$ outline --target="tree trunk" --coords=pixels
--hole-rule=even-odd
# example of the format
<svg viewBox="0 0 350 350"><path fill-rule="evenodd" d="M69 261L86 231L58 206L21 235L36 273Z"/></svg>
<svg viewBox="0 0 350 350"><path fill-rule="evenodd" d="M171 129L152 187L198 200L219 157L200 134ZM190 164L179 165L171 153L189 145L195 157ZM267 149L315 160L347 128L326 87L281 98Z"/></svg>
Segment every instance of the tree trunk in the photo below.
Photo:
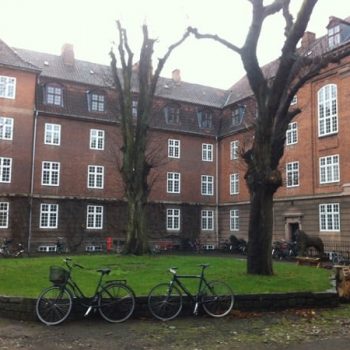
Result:
<svg viewBox="0 0 350 350"><path fill-rule="evenodd" d="M127 239L126 244L124 249L124 253L129 254L141 255L148 250L148 242L147 237L145 231L145 204L140 200L136 199L133 197L128 197L128 209L127 232Z"/></svg>
<svg viewBox="0 0 350 350"><path fill-rule="evenodd" d="M282 184L282 177L280 172L277 168L278 162L273 165L271 161L276 155L276 149L271 146L272 127L267 113L264 114L260 111L259 117L262 121L263 128L257 127L255 133L254 146L243 156L248 166L245 177L250 193L250 215L248 235L248 252L247 271L249 274L268 275L273 275L272 256L273 215L273 198L276 191Z"/></svg>
<svg viewBox="0 0 350 350"><path fill-rule="evenodd" d="M273 275L272 256L272 240L273 218L273 192L266 188L268 186L258 186L252 194L251 199L249 230L248 253L247 272L250 274L269 275Z"/></svg>

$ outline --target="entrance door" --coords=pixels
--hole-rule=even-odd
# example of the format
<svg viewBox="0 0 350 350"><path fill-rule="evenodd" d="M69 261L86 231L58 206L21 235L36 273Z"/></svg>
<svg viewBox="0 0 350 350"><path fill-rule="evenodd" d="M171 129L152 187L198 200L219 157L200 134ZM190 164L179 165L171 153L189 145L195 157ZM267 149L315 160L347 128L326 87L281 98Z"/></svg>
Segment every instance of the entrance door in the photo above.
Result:
<svg viewBox="0 0 350 350"><path fill-rule="evenodd" d="M299 228L299 223L290 223L289 225L290 239L292 242L296 241L296 232Z"/></svg>

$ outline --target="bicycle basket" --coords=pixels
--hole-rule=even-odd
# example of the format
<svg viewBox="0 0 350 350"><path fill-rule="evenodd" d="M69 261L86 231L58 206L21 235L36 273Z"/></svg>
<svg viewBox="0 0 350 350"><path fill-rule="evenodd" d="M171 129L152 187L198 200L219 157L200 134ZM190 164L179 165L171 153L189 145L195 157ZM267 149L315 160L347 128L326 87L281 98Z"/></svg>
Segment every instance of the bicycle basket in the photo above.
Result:
<svg viewBox="0 0 350 350"><path fill-rule="evenodd" d="M51 266L50 269L50 273L49 278L52 283L56 285L61 285L65 284L68 280L70 273L65 269L59 266Z"/></svg>

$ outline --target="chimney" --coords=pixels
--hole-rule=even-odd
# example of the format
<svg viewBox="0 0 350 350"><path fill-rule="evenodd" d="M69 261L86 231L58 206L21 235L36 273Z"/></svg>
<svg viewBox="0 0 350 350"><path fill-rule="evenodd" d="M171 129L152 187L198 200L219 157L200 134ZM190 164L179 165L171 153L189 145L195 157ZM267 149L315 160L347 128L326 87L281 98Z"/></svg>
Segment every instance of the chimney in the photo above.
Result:
<svg viewBox="0 0 350 350"><path fill-rule="evenodd" d="M75 60L74 53L74 49L72 44L66 43L62 46L61 52L61 56L63 60L63 63L68 66L74 66Z"/></svg>
<svg viewBox="0 0 350 350"><path fill-rule="evenodd" d="M181 82L181 71L178 69L174 69L172 72L172 79L178 86Z"/></svg>
<svg viewBox="0 0 350 350"><path fill-rule="evenodd" d="M315 33L307 31L306 31L303 36L301 40L301 46L302 48L306 48L310 47L310 46L314 41L315 43L316 37Z"/></svg>

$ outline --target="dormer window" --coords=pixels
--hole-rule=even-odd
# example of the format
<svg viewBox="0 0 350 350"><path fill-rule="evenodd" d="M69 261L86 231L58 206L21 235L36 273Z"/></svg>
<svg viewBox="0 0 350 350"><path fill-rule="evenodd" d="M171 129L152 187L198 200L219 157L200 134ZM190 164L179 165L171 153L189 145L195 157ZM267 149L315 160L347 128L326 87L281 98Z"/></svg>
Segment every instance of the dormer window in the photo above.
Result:
<svg viewBox="0 0 350 350"><path fill-rule="evenodd" d="M328 29L328 42L329 48L333 48L339 45L340 43L340 25L336 25Z"/></svg>
<svg viewBox="0 0 350 350"><path fill-rule="evenodd" d="M232 126L237 126L241 124L245 113L245 106L241 105L238 105L232 112Z"/></svg>
<svg viewBox="0 0 350 350"><path fill-rule="evenodd" d="M204 129L208 129L212 128L212 112L209 110L200 110L202 111L198 111L197 114L198 119L199 127Z"/></svg>
<svg viewBox="0 0 350 350"><path fill-rule="evenodd" d="M46 104L48 104L58 106L63 106L63 87L57 84L47 84L45 87L45 94L44 96Z"/></svg>
<svg viewBox="0 0 350 350"><path fill-rule="evenodd" d="M105 98L104 94L96 92L89 92L88 94L88 98L89 110L92 112L104 112L105 110Z"/></svg>
<svg viewBox="0 0 350 350"><path fill-rule="evenodd" d="M165 107L164 108L164 116L167 124L178 124L180 120L180 109L178 106L174 105L169 105Z"/></svg>

